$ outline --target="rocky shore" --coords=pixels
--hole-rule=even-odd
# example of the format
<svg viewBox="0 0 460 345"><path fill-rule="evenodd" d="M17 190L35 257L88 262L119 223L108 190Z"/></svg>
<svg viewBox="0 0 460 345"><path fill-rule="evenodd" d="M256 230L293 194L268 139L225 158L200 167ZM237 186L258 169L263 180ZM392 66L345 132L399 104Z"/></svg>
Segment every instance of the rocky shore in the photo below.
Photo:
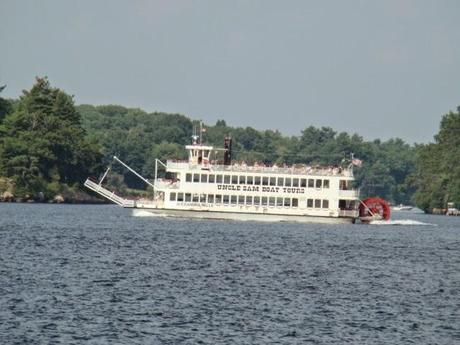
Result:
<svg viewBox="0 0 460 345"><path fill-rule="evenodd" d="M90 195L86 192L80 191L69 193L60 193L55 195L51 197L46 198L43 192L40 192L35 195L16 195L10 190L0 190L0 202L6 202L29 203L43 203L66 204L107 204L108 202L95 196Z"/></svg>

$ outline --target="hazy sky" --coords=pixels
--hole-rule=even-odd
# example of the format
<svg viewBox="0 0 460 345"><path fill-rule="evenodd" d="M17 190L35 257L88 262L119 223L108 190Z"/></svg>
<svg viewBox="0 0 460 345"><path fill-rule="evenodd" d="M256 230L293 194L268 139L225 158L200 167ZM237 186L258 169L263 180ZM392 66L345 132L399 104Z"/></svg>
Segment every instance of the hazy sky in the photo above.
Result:
<svg viewBox="0 0 460 345"><path fill-rule="evenodd" d="M429 142L438 130L441 115L460 106L460 1L424 0L346 1L215 1L127 1L44 1L0 0L0 84L8 84L1 96L14 97L32 86L35 76L48 76L52 84L74 95L77 103L104 104L110 103L142 108L148 111L178 112L212 124L219 118L234 126L252 126L259 129L277 129L286 134L297 134L308 125L329 126L339 131L356 132L368 139L400 137L410 142Z"/></svg>

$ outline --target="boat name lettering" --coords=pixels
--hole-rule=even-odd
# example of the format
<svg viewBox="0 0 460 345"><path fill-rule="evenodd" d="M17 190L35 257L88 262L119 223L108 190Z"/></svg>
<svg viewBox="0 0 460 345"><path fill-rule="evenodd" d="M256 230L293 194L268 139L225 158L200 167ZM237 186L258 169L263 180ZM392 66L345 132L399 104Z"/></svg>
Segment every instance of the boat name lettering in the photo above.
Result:
<svg viewBox="0 0 460 345"><path fill-rule="evenodd" d="M301 194L305 193L305 189L303 188L288 187L284 187L282 188L284 193L292 193Z"/></svg>
<svg viewBox="0 0 460 345"><path fill-rule="evenodd" d="M283 193L290 193L301 194L305 193L305 188L285 187L263 186L253 186L222 184L217 185L218 190L238 191L253 192L276 193L282 192Z"/></svg>

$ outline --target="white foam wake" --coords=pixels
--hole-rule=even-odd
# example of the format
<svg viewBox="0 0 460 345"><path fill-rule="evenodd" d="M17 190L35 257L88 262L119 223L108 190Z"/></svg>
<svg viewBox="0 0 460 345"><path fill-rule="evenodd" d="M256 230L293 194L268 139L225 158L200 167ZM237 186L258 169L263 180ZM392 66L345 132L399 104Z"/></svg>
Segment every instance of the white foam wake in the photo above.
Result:
<svg viewBox="0 0 460 345"><path fill-rule="evenodd" d="M133 216L138 217L154 217L159 215L150 212L143 210L133 210Z"/></svg>
<svg viewBox="0 0 460 345"><path fill-rule="evenodd" d="M370 224L375 225L391 225L398 226L396 225L413 226L415 225L420 226L437 226L437 224L426 223L414 220L407 219L403 219L401 220L389 220L387 221L383 220L379 220L371 221Z"/></svg>

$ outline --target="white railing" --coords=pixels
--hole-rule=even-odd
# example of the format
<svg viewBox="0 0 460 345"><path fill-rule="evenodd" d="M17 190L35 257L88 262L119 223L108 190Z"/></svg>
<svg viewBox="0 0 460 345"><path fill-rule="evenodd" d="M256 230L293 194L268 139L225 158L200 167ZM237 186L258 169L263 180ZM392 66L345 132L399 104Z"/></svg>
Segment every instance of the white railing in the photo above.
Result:
<svg viewBox="0 0 460 345"><path fill-rule="evenodd" d="M280 167L274 166L270 167L258 166L251 166L239 164L229 165L213 165L211 164L207 167L189 164L190 163L181 161L182 162L167 161L167 168L170 169L191 170L204 168L211 172L236 172L253 173L276 174L306 175L323 176L337 176L352 177L353 173L351 169L304 167Z"/></svg>
<svg viewBox="0 0 460 345"><path fill-rule="evenodd" d="M170 180L165 180L157 179L155 182L154 186L155 188L164 189L177 189L181 186L179 186L179 182L173 182Z"/></svg>
<svg viewBox="0 0 460 345"><path fill-rule="evenodd" d="M355 218L359 215L357 210L339 210L339 216L342 217L348 217Z"/></svg>
<svg viewBox="0 0 460 345"><path fill-rule="evenodd" d="M358 198L359 192L360 191L356 190L352 189L354 190L339 190L339 197L345 198L354 199Z"/></svg>

